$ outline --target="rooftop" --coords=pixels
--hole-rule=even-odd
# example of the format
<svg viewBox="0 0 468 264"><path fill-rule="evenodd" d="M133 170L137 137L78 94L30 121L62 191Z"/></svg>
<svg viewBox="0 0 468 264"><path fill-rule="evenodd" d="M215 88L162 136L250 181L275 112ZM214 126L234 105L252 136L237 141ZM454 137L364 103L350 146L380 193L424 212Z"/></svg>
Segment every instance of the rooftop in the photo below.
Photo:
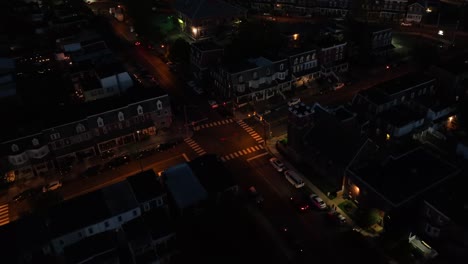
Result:
<svg viewBox="0 0 468 264"><path fill-rule="evenodd" d="M357 177L371 187L378 193L395 206L398 206L404 203L436 185L454 175L458 170L455 166L440 158L422 147L418 147L400 156L387 156L383 159L376 158L380 155L372 154L349 167L349 170Z"/></svg>
<svg viewBox="0 0 468 264"><path fill-rule="evenodd" d="M223 63L224 66L229 73L233 74L249 70L259 68L256 64L253 63L246 60L240 60L242 61L231 62L227 62Z"/></svg>
<svg viewBox="0 0 468 264"><path fill-rule="evenodd" d="M184 209L191 206L196 204L201 201L206 200L208 197L207 191L204 188L198 179L193 173L191 169L187 163L182 163L169 168L164 173L165 183L169 191L173 197L177 205L180 209Z"/></svg>
<svg viewBox="0 0 468 264"><path fill-rule="evenodd" d="M386 111L383 112L378 116L383 119L389 123L397 127L401 127L406 125L414 121L419 120L425 117L425 115L417 112L414 110L404 105L401 105L397 107L393 107Z"/></svg>
<svg viewBox="0 0 468 264"><path fill-rule="evenodd" d="M201 42L196 42L192 43L193 46L202 51L219 50L224 48L211 41L203 41Z"/></svg>
<svg viewBox="0 0 468 264"><path fill-rule="evenodd" d="M217 155L213 154L207 154L196 158L188 163L188 164L201 183L208 192L208 193L216 195L217 194L224 191L229 188L236 185L232 175L229 170L227 170L223 163L218 159Z"/></svg>
<svg viewBox="0 0 468 264"><path fill-rule="evenodd" d="M128 177L127 179L135 195L138 202L141 203L151 200L164 194L163 188L157 176L153 170L146 170L148 171L141 172L132 176Z"/></svg>
<svg viewBox="0 0 468 264"><path fill-rule="evenodd" d="M83 228L100 222L111 217L134 208L138 208L138 205L129 188L128 183L124 181L87 194L62 202L51 209L49 213L50 229L52 237L57 237Z"/></svg>
<svg viewBox="0 0 468 264"><path fill-rule="evenodd" d="M290 114L294 115L298 117L303 117L311 115L314 111L314 109L315 105L311 107L312 106L308 106L304 103L300 103L289 107L288 109L290 113Z"/></svg>
<svg viewBox="0 0 468 264"><path fill-rule="evenodd" d="M257 58L253 58L248 60L249 62L254 64L258 66L259 67L264 67L269 66L273 64L273 62L268 59L264 57L259 57Z"/></svg>
<svg viewBox="0 0 468 264"><path fill-rule="evenodd" d="M468 53L464 53L454 57L452 58L441 62L436 66L454 74L459 75L457 74L467 73L468 71Z"/></svg>

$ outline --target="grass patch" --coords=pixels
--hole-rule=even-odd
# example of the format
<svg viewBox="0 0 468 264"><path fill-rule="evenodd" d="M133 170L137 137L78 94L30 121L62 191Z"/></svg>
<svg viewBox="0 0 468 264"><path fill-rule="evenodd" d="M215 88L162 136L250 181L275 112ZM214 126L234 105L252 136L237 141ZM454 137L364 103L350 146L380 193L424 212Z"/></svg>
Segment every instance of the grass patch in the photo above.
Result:
<svg viewBox="0 0 468 264"><path fill-rule="evenodd" d="M345 201L339 204L338 207L344 212L351 218L354 220L356 220L357 216L358 208L353 202L349 200L345 200Z"/></svg>

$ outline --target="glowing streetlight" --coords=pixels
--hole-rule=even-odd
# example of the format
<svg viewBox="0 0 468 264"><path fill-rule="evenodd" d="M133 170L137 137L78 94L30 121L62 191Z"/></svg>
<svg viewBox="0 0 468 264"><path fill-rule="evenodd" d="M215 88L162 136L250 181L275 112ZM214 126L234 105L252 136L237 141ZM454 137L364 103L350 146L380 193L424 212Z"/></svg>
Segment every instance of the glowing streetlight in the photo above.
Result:
<svg viewBox="0 0 468 264"><path fill-rule="evenodd" d="M443 30L439 30L438 33L438 35L443 36L444 35L444 31Z"/></svg>
<svg viewBox="0 0 468 264"><path fill-rule="evenodd" d="M296 40L294 41L298 40L299 36L299 34L295 33L297 34L293 34L293 40Z"/></svg>
<svg viewBox="0 0 468 264"><path fill-rule="evenodd" d="M429 6L426 10L426 13L431 13L432 11L432 10Z"/></svg>
<svg viewBox="0 0 468 264"><path fill-rule="evenodd" d="M197 35L198 31L199 30L195 27L192 27L192 31L194 35Z"/></svg>

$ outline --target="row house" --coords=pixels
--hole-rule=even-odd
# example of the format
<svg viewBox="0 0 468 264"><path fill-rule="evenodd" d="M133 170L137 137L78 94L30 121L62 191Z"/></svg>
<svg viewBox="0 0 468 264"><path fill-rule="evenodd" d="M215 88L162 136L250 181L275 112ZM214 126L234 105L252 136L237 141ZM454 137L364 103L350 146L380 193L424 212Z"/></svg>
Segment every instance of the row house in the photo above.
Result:
<svg viewBox="0 0 468 264"><path fill-rule="evenodd" d="M50 232L50 245L52 250L52 254L61 255L65 247L72 245L86 238L109 231L115 230L121 228L123 224L141 216L141 211L139 205L134 196L132 189L127 181L123 181L104 188L61 203L50 209L46 217L47 224Z"/></svg>
<svg viewBox="0 0 468 264"><path fill-rule="evenodd" d="M214 0L210 1L200 0L193 0L189 1L185 0L176 0L174 4L175 10L176 10L181 31L191 39L191 40L196 41L208 39L215 37L219 30L220 27L229 27L233 28L238 21L246 16L246 11L239 7L233 5L221 0Z"/></svg>
<svg viewBox="0 0 468 264"><path fill-rule="evenodd" d="M407 5L407 10L406 14L405 21L411 23L421 23L423 17L426 12L426 4L421 1L418 1Z"/></svg>
<svg viewBox="0 0 468 264"><path fill-rule="evenodd" d="M352 100L352 107L358 112L363 111L372 116L373 116L391 108L392 107L417 98L427 95L433 95L435 92L435 85L436 79L425 74L416 72L418 73L410 73L400 77L378 84L368 89L360 91Z"/></svg>
<svg viewBox="0 0 468 264"><path fill-rule="evenodd" d="M345 17L348 13L350 8L351 2L352 1L346 0L331 0L333 1L325 0L317 0L316 3L316 12L318 15L330 17Z"/></svg>
<svg viewBox="0 0 468 264"><path fill-rule="evenodd" d="M291 74L291 86L294 87L306 86L316 79L320 76L320 70L318 66L318 58L316 49L311 49L313 50L293 51L288 55Z"/></svg>
<svg viewBox="0 0 468 264"><path fill-rule="evenodd" d="M190 62L191 70L194 76L198 80L202 80L209 75L209 68L213 65L219 63L224 53L224 48L210 41L204 42L195 42L191 44Z"/></svg>
<svg viewBox="0 0 468 264"><path fill-rule="evenodd" d="M380 18L385 21L399 22L403 20L404 20L405 17L406 9L408 2L407 0L384 0L382 8L380 14Z"/></svg>
<svg viewBox="0 0 468 264"><path fill-rule="evenodd" d="M348 63L346 59L346 54L347 42L339 41L333 38L327 38L322 40L317 43L318 47L319 47L318 60L320 67L320 76L323 76L327 78L333 78L339 81L339 74L343 73L348 71Z"/></svg>
<svg viewBox="0 0 468 264"><path fill-rule="evenodd" d="M239 107L253 101L260 101L265 100L275 95L291 89L290 83L291 77L287 58L271 59L271 60L264 57L259 57L254 59L250 59L237 64L226 64L221 67L216 68L211 74L214 84L215 93L221 100L233 100L234 104Z"/></svg>
<svg viewBox="0 0 468 264"><path fill-rule="evenodd" d="M158 129L170 126L172 118L169 96L165 95L161 96L125 105L105 112L85 107L78 109L76 115L82 117L66 123L50 127L24 137L8 140L1 143L2 154L1 158L4 165L1 169L3 174L20 178L27 178L45 173L56 167L68 166L76 160L80 161L86 158L98 155L105 151L112 150L136 141L142 137L154 135ZM73 111L61 111L63 116L73 116ZM93 114L81 114L86 110Z"/></svg>

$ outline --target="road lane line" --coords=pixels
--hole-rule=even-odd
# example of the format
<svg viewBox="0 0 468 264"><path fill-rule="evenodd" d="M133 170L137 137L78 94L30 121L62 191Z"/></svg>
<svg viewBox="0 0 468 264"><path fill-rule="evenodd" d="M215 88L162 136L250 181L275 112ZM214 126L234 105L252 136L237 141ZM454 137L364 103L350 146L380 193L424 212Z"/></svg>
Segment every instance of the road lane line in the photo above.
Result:
<svg viewBox="0 0 468 264"><path fill-rule="evenodd" d="M269 154L268 152L264 152L264 153L257 155L248 159L246 160L248 161L252 161L250 160L256 159Z"/></svg>
<svg viewBox="0 0 468 264"><path fill-rule="evenodd" d="M234 154L236 157L240 157L239 156L236 151Z"/></svg>

